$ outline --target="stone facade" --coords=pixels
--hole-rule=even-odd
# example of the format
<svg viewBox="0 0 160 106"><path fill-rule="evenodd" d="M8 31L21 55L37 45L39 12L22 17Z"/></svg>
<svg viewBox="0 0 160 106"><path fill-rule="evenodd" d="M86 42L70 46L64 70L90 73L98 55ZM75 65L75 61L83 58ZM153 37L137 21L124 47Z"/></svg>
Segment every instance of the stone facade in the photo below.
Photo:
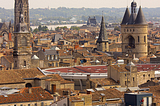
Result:
<svg viewBox="0 0 160 106"><path fill-rule="evenodd" d="M101 27L98 40L97 41L97 49L98 51L109 52L109 45L108 38L106 30L104 18L102 16Z"/></svg>
<svg viewBox="0 0 160 106"><path fill-rule="evenodd" d="M19 26L17 26L20 22L19 17L22 13L24 17L24 21L27 25L27 30L30 31L30 27L29 12L29 5L28 0L15 0L14 15L15 13L14 22L14 32L17 32L17 27Z"/></svg>
<svg viewBox="0 0 160 106"><path fill-rule="evenodd" d="M32 55L31 49L30 38L31 36L29 30L30 27L29 22L30 24L29 19L29 11L28 0L15 0L15 24L14 22L15 27L13 28L15 28L14 33L14 49L13 53L14 63L14 68L17 69L31 68L31 53Z"/></svg>
<svg viewBox="0 0 160 106"><path fill-rule="evenodd" d="M129 55L133 56L135 53L135 55L137 58L145 56L149 55L148 54L148 46L147 39L148 29L147 31L148 25L145 19L141 6L140 7L138 13L136 11L137 4L134 0L131 4L131 15L127 6L126 11L123 18L121 25L122 42L122 51L124 56L128 56Z"/></svg>
<svg viewBox="0 0 160 106"><path fill-rule="evenodd" d="M124 55L128 53L129 50L132 54L132 55L135 54L135 56L139 58L140 57L146 56L148 55L148 51L147 36L148 31L147 29L147 25L123 25L121 26L122 40L122 51Z"/></svg>
<svg viewBox="0 0 160 106"><path fill-rule="evenodd" d="M152 80L150 79L155 77L154 71L145 71L139 72L137 71L137 67L133 65L128 66L125 64L123 65L111 65L107 67L108 69L108 77L111 78L121 85L123 87L127 87L125 86L132 87L137 87L137 86L147 82L148 80Z"/></svg>

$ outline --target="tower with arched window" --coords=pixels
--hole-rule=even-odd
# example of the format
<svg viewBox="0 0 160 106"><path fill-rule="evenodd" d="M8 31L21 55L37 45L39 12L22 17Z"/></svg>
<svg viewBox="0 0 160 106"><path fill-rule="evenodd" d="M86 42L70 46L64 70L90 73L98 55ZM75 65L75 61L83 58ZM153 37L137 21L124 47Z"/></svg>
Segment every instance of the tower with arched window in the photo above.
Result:
<svg viewBox="0 0 160 106"><path fill-rule="evenodd" d="M14 20L14 31L17 31L17 26L20 22L19 17L22 13L24 17L24 22L25 22L27 26L27 30L30 31L30 27L29 12L29 5L28 0L15 0L15 4L14 11L15 15Z"/></svg>
<svg viewBox="0 0 160 106"><path fill-rule="evenodd" d="M142 10L141 5L137 14L136 10L137 4L134 0L131 4L131 14L129 11L128 6L126 9L121 25L122 42L122 51L124 56L134 55L134 53L137 58L141 57L149 55L148 54L147 34L148 30L147 29L148 25L146 21L143 13Z"/></svg>
<svg viewBox="0 0 160 106"><path fill-rule="evenodd" d="M26 18L25 14L23 13L25 12L23 8L25 8L22 6L27 5L28 1L29 0L15 0L15 11L17 11L17 9L20 10L18 13L19 13L17 18L17 13L15 12L15 27L16 25L14 32L14 47L13 52L14 64L14 68L17 69L31 68L31 55L32 53L31 51L32 47L31 49L30 38L30 33L28 24L25 18ZM17 5L21 5L20 6L18 9L17 6ZM16 4L17 3L19 4Z"/></svg>

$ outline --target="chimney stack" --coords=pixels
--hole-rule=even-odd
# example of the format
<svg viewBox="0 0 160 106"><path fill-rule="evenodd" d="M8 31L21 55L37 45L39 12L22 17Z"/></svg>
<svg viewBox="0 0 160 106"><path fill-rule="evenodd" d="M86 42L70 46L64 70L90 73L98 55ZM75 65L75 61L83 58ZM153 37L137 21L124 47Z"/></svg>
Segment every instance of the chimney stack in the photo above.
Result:
<svg viewBox="0 0 160 106"><path fill-rule="evenodd" d="M108 66L111 65L112 65L112 59L108 59L107 64L108 62Z"/></svg>
<svg viewBox="0 0 160 106"><path fill-rule="evenodd" d="M32 87L28 87L28 89L29 93L32 93Z"/></svg>
<svg viewBox="0 0 160 106"><path fill-rule="evenodd" d="M43 52L45 52L45 49L43 49Z"/></svg>

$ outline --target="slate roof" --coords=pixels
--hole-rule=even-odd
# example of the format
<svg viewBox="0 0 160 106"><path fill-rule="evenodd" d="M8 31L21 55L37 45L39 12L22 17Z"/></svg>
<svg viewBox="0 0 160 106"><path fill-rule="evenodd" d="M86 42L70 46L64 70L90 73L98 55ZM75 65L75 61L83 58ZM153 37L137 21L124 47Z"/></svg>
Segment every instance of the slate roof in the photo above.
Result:
<svg viewBox="0 0 160 106"><path fill-rule="evenodd" d="M147 24L145 17L142 10L141 6L140 6L138 14L136 20L135 19L135 24Z"/></svg>
<svg viewBox="0 0 160 106"><path fill-rule="evenodd" d="M97 41L97 43L100 43L104 41L108 41L108 38L105 25L104 17L102 16L101 26L100 31L99 37Z"/></svg>
<svg viewBox="0 0 160 106"><path fill-rule="evenodd" d="M0 23L0 29L1 29L4 23Z"/></svg>
<svg viewBox="0 0 160 106"><path fill-rule="evenodd" d="M57 42L59 40L63 39L61 34L55 34L53 39L52 40L53 42Z"/></svg>
<svg viewBox="0 0 160 106"><path fill-rule="evenodd" d="M130 16L130 13L128 8L127 6L125 13L125 15L124 16L121 24L127 24Z"/></svg>
<svg viewBox="0 0 160 106"><path fill-rule="evenodd" d="M136 10L136 6L137 6L136 2L133 1L131 4L131 15L130 15L128 7L127 7L122 21L121 25L126 24L142 24L146 25L147 23L144 15L142 9L140 5L140 7L137 15Z"/></svg>

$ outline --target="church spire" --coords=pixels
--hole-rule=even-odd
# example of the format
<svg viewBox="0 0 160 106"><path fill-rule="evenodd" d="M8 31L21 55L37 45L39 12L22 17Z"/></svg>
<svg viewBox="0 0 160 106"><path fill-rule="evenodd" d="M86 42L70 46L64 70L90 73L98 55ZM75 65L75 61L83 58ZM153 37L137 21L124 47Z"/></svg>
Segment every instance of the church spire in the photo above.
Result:
<svg viewBox="0 0 160 106"><path fill-rule="evenodd" d="M101 26L98 40L97 39L97 43L102 43L104 41L108 41L108 39L105 25L104 17L102 16Z"/></svg>
<svg viewBox="0 0 160 106"><path fill-rule="evenodd" d="M121 24L127 24L130 16L130 13L128 8L127 6L125 13Z"/></svg>
<svg viewBox="0 0 160 106"><path fill-rule="evenodd" d="M137 3L133 0L133 2L131 4L131 14L129 19L128 24L134 24L135 23L136 15L136 11Z"/></svg>
<svg viewBox="0 0 160 106"><path fill-rule="evenodd" d="M141 6L140 6L137 17L135 23L136 24L147 24L145 17L142 10Z"/></svg>

